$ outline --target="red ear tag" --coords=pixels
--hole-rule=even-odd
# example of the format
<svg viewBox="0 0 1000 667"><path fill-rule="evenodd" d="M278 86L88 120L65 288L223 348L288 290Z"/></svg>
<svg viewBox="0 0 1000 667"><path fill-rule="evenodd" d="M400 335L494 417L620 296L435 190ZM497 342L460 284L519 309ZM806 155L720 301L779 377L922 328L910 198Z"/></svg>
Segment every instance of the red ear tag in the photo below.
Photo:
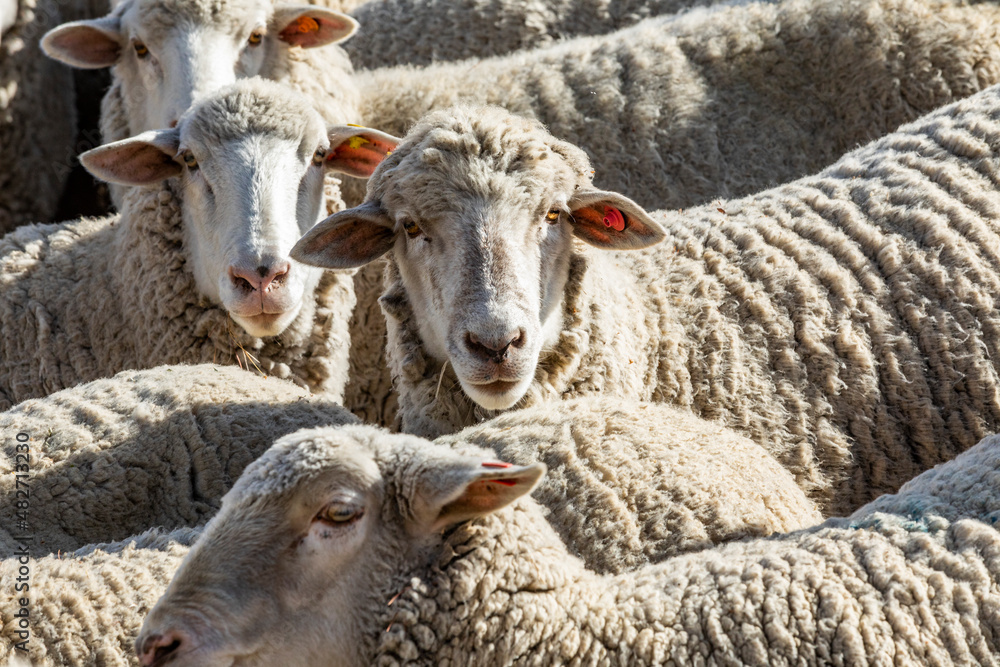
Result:
<svg viewBox="0 0 1000 667"><path fill-rule="evenodd" d="M624 217L618 209L610 206L605 206L604 216L603 221L606 226L620 232L625 230L626 225Z"/></svg>
<svg viewBox="0 0 1000 667"><path fill-rule="evenodd" d="M481 467L492 468L508 468L512 467L512 464L504 462L484 462Z"/></svg>

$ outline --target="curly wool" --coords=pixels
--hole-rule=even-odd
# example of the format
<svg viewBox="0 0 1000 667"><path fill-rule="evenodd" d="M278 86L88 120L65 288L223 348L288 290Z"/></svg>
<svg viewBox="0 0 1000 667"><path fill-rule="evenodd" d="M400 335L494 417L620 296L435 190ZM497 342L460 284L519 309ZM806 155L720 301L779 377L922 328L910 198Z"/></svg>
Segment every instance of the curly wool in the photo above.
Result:
<svg viewBox="0 0 1000 667"><path fill-rule="evenodd" d="M49 221L55 213L57 204L72 166L77 122L72 74L68 68L44 56L39 45L40 36L63 21L63 4L55 0L19 0L17 21L0 39L0 166L0 236L25 223Z"/></svg>
<svg viewBox="0 0 1000 667"><path fill-rule="evenodd" d="M161 595L199 531L182 528L168 534L155 529L119 543L94 545L72 554L50 555L30 560L30 637L27 656L34 667L132 667L138 664L132 646L143 619ZM21 640L15 612L19 609L19 598L25 594L16 592L12 586L5 586L0 596L0 665L23 654L14 647ZM15 582L19 566L17 559L11 558L0 563L0 577L5 582Z"/></svg>
<svg viewBox="0 0 1000 667"><path fill-rule="evenodd" d="M0 408L122 371L168 364L218 362L256 369L267 375L288 379L339 402L347 379L348 321L355 302L349 275L325 271L312 299L305 298L300 314L280 336L264 339L249 336L229 318L227 311L200 298L193 275L186 266L182 217L178 197L169 181L157 188L133 189L127 196L122 215L22 228L0 239L0 319L5 333L0 340Z"/></svg>
<svg viewBox="0 0 1000 667"><path fill-rule="evenodd" d="M806 528L817 524L823 519L786 470L761 447L729 429L664 404L619 405L603 396L592 396L559 404L516 411L435 441L461 452L472 446L493 450L500 460L524 466L539 461L547 466L546 476L532 495L543 506L546 517L570 552L583 559L586 569L602 572L623 572L676 555L735 540Z"/></svg>
<svg viewBox="0 0 1000 667"><path fill-rule="evenodd" d="M721 0L626 0L610 3L605 0L563 0L533 3L516 0L371 0L355 8L352 14L360 23L359 32L343 46L356 68L365 69L404 65L426 65L431 63L501 55L520 50L546 47L558 40L577 36L603 34L626 27L648 17L672 14L693 6L714 4Z"/></svg>
<svg viewBox="0 0 1000 667"><path fill-rule="evenodd" d="M1000 8L988 4L963 7L920 0L787 0L783 2L700 8L675 17L654 18L609 35L575 39L544 49L495 58L421 68L403 67L361 72L355 77L363 94L363 117L370 126L401 136L428 111L462 103L493 104L541 121L554 135L583 147L598 170L596 186L625 194L648 208L675 208L701 204L713 198L746 195L820 170L859 144L886 134L905 122L1000 81Z"/></svg>
<svg viewBox="0 0 1000 667"><path fill-rule="evenodd" d="M218 509L220 499L246 466L270 446L274 439L303 427L354 423L357 419L338 405L314 396L288 382L259 376L232 366L184 365L123 372L110 379L98 380L24 403L0 415L0 430L7 434L0 459L0 512L13 518L19 498L14 477L17 432L30 436L32 554L75 550L91 542L120 540L156 525L169 528L202 524ZM10 556L17 545L12 523L0 526L0 557Z"/></svg>
<svg viewBox="0 0 1000 667"><path fill-rule="evenodd" d="M541 536L539 513L520 508L462 526L448 536L436 561L414 575L392 607L378 609L368 627L379 648L370 663L377 666L557 664L651 665L706 664L749 665L992 664L999 650L1000 535L994 527L972 519L935 522L934 528L908 529L887 517L878 528L863 529L826 527L767 540L737 543L677 558L616 577L594 575L562 551L555 536Z"/></svg>
<svg viewBox="0 0 1000 667"><path fill-rule="evenodd" d="M994 298L1000 291L1000 199L993 184L999 177L992 146L1000 145L1000 86L951 105L849 155L820 174L754 196L686 211L656 214L668 232L665 243L643 252L611 253L576 244L564 297L564 327L555 349L543 352L533 385L519 407L596 392L679 405L745 433L776 457L826 513L844 514L969 447L1000 426L1000 383L993 360L1000 355L1000 320ZM389 359L398 382L403 429L427 436L451 432L492 415L471 407L452 372L424 352L396 269L382 301L389 320Z"/></svg>

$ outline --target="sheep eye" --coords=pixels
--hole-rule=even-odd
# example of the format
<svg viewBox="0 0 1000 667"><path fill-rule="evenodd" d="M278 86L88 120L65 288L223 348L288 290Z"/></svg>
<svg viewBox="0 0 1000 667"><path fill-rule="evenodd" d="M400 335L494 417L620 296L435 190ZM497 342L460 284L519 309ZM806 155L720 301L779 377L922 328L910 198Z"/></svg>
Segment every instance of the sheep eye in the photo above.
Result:
<svg viewBox="0 0 1000 667"><path fill-rule="evenodd" d="M330 523L343 524L351 522L361 517L363 513L363 508L357 505L348 503L333 502L322 509L317 515L317 519Z"/></svg>
<svg viewBox="0 0 1000 667"><path fill-rule="evenodd" d="M139 58L144 58L148 56L149 52L148 48L140 41L136 40L133 43L133 47L135 52Z"/></svg>
<svg viewBox="0 0 1000 667"><path fill-rule="evenodd" d="M554 223L559 220L561 211L557 207L549 210L546 214L546 220L550 223Z"/></svg>
<svg viewBox="0 0 1000 667"><path fill-rule="evenodd" d="M182 155L182 159L184 163L190 170L194 170L198 168L198 163L196 159L191 152L186 152Z"/></svg>
<svg viewBox="0 0 1000 667"><path fill-rule="evenodd" d="M416 223L409 219L405 219L401 222L404 229L409 238L415 238L422 233L421 229Z"/></svg>
<svg viewBox="0 0 1000 667"><path fill-rule="evenodd" d="M326 149L320 148L315 152L312 160L313 164L318 165L322 165L326 158L327 153Z"/></svg>
<svg viewBox="0 0 1000 667"><path fill-rule="evenodd" d="M263 36L262 32L258 30L254 30L251 34L248 39L249 45L254 46L261 44Z"/></svg>

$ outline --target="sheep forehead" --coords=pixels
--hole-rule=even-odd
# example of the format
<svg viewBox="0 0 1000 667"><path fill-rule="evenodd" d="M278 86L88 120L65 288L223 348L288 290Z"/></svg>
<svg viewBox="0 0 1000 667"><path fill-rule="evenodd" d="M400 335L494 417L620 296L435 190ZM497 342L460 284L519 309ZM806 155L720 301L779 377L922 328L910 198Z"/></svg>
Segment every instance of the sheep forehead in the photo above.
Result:
<svg viewBox="0 0 1000 667"><path fill-rule="evenodd" d="M324 123L307 99L295 92L276 83L256 78L242 80L222 90L197 104L183 116L180 122L182 144L202 143L219 145L252 134L267 135L297 143L310 138L318 145L326 135Z"/></svg>
<svg viewBox="0 0 1000 667"><path fill-rule="evenodd" d="M373 177L372 189L389 209L408 204L429 215L439 211L450 200L502 201L506 204L527 206L532 209L549 204L548 199L560 193L567 194L590 180L589 161L582 151L553 137L538 123L493 107L473 108L457 108L429 115L410 132L382 170Z"/></svg>
<svg viewBox="0 0 1000 667"><path fill-rule="evenodd" d="M165 35L178 25L195 25L210 26L235 33L244 25L248 17L271 15L271 4L263 0L137 0L134 5L135 25L140 26L151 35Z"/></svg>

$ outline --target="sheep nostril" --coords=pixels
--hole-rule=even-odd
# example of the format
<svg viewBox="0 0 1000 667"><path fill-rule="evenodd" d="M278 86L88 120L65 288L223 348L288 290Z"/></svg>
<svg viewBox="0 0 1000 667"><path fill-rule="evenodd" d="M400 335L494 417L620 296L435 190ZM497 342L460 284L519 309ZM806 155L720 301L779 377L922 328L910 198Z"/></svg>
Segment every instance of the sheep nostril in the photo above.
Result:
<svg viewBox="0 0 1000 667"><path fill-rule="evenodd" d="M510 347L521 348L524 344L525 337L523 329L519 329L518 334L513 336L509 335L502 338L505 342L484 341L474 333L466 332L464 339L466 348L474 355L485 361L491 361L497 364L503 363L508 359Z"/></svg>
<svg viewBox="0 0 1000 667"><path fill-rule="evenodd" d="M139 652L139 658L142 665L147 666L160 663L176 653L183 643L180 636L172 632L164 634L154 634L147 637L143 640Z"/></svg>

